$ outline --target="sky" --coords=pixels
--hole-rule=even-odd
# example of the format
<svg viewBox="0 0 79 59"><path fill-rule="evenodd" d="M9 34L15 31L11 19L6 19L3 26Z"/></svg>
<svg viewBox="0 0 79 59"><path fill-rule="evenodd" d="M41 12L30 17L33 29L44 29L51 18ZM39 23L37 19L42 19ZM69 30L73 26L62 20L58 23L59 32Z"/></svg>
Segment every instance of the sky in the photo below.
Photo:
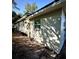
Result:
<svg viewBox="0 0 79 59"><path fill-rule="evenodd" d="M23 14L24 14L25 6L27 3L31 3L35 2L38 8L37 9L37 10L48 4L53 1L55 0L15 0L16 4L17 2L17 7L21 10L13 9L13 10L18 13Z"/></svg>

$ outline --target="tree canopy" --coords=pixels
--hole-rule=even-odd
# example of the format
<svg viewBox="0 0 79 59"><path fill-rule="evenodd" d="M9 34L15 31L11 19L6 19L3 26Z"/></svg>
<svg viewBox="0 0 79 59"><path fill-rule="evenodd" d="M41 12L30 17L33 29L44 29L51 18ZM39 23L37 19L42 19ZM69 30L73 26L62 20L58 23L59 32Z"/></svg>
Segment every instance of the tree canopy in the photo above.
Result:
<svg viewBox="0 0 79 59"><path fill-rule="evenodd" d="M25 13L30 14L34 12L35 10L36 12L37 7L36 3L31 3L33 4L27 3L25 6Z"/></svg>

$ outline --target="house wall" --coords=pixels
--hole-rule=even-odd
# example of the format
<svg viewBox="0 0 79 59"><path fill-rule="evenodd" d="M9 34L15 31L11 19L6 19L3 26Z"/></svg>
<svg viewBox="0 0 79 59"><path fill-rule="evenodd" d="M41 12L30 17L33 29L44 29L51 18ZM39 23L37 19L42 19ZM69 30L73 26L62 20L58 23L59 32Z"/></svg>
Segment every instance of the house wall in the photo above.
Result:
<svg viewBox="0 0 79 59"><path fill-rule="evenodd" d="M30 31L30 24L29 19L26 19L24 22L24 34L25 32L28 36L29 37L30 37L30 33L29 35Z"/></svg>
<svg viewBox="0 0 79 59"><path fill-rule="evenodd" d="M62 9L58 9L60 10L56 10L52 12L42 15L33 19L32 19L31 23L32 22L30 26L31 26L30 30L31 29L30 33L31 31L30 36L36 40L40 43L42 44L42 43L46 46L47 46L52 49L54 49L58 54L60 46L61 45L63 44L60 43L61 39L61 20L63 20L62 16L61 18L62 14ZM41 22L41 26L40 30L36 30L34 27L34 20L37 20L38 18ZM63 40L64 42L64 39Z"/></svg>
<svg viewBox="0 0 79 59"><path fill-rule="evenodd" d="M29 35L29 22L26 18L26 20L24 20L24 31L23 29L24 33L25 33Z"/></svg>
<svg viewBox="0 0 79 59"><path fill-rule="evenodd" d="M18 29L17 30L22 32L28 35L28 37L30 37L30 33L29 35L30 31L30 27L29 23L30 25L29 19L25 18L26 19L22 21L15 24L14 28Z"/></svg>
<svg viewBox="0 0 79 59"><path fill-rule="evenodd" d="M29 24L30 24L29 21L29 19L27 19L21 22L19 22L20 27L19 25L19 31L20 31L28 35L29 38L30 27Z"/></svg>
<svg viewBox="0 0 79 59"><path fill-rule="evenodd" d="M31 19L25 18L27 19L23 21L25 22L18 22L20 23L16 24L16 28L20 31L26 33L28 36L29 37L33 38L41 44L45 44L43 45L47 46L52 49L56 52L59 53L63 45L63 44L65 37L64 38L65 33L64 29L65 29L64 24L66 21L65 20L66 10L65 12L65 6L63 6L64 8L61 8L54 11L51 11L51 12L40 15L36 16L38 17L34 17ZM37 28L35 28L35 23L34 25L35 20L40 20L40 28L38 31Z"/></svg>
<svg viewBox="0 0 79 59"><path fill-rule="evenodd" d="M59 48L60 42L60 34L61 30L60 32L61 26L61 10L53 12L51 12L53 13L49 15L51 16L46 17L41 20L41 32L42 30L41 34L42 32L43 41L47 47L48 46L50 48L55 50Z"/></svg>

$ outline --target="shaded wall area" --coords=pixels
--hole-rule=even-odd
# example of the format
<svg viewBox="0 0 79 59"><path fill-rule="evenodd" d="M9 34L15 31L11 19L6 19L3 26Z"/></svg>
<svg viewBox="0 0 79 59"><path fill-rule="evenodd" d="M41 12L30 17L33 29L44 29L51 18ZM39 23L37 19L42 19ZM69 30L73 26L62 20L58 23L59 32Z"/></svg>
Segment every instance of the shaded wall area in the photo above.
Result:
<svg viewBox="0 0 79 59"><path fill-rule="evenodd" d="M32 24L33 28L31 28L32 30L31 34L33 34L33 37L37 38L39 38L35 40L41 41L45 46L47 46L51 49L56 50L57 53L59 46L60 48L60 40L61 34L60 36L61 30L61 9L60 9L58 10L57 10L53 12L48 13L35 18L34 19L33 21L38 20L40 20L40 26L39 30L36 30L37 28L36 29L34 24Z"/></svg>

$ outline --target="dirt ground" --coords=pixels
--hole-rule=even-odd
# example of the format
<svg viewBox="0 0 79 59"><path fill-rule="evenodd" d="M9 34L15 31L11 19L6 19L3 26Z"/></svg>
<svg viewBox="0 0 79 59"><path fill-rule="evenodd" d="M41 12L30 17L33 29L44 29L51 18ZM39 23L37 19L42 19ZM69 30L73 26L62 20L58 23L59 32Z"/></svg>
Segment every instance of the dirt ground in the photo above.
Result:
<svg viewBox="0 0 79 59"><path fill-rule="evenodd" d="M35 41L33 40L35 39L31 39L29 38L24 34L20 32L13 32L12 35L12 59L54 59L54 58L50 56L50 52L52 51L50 51L43 46L43 44L41 45L37 43L39 42Z"/></svg>

